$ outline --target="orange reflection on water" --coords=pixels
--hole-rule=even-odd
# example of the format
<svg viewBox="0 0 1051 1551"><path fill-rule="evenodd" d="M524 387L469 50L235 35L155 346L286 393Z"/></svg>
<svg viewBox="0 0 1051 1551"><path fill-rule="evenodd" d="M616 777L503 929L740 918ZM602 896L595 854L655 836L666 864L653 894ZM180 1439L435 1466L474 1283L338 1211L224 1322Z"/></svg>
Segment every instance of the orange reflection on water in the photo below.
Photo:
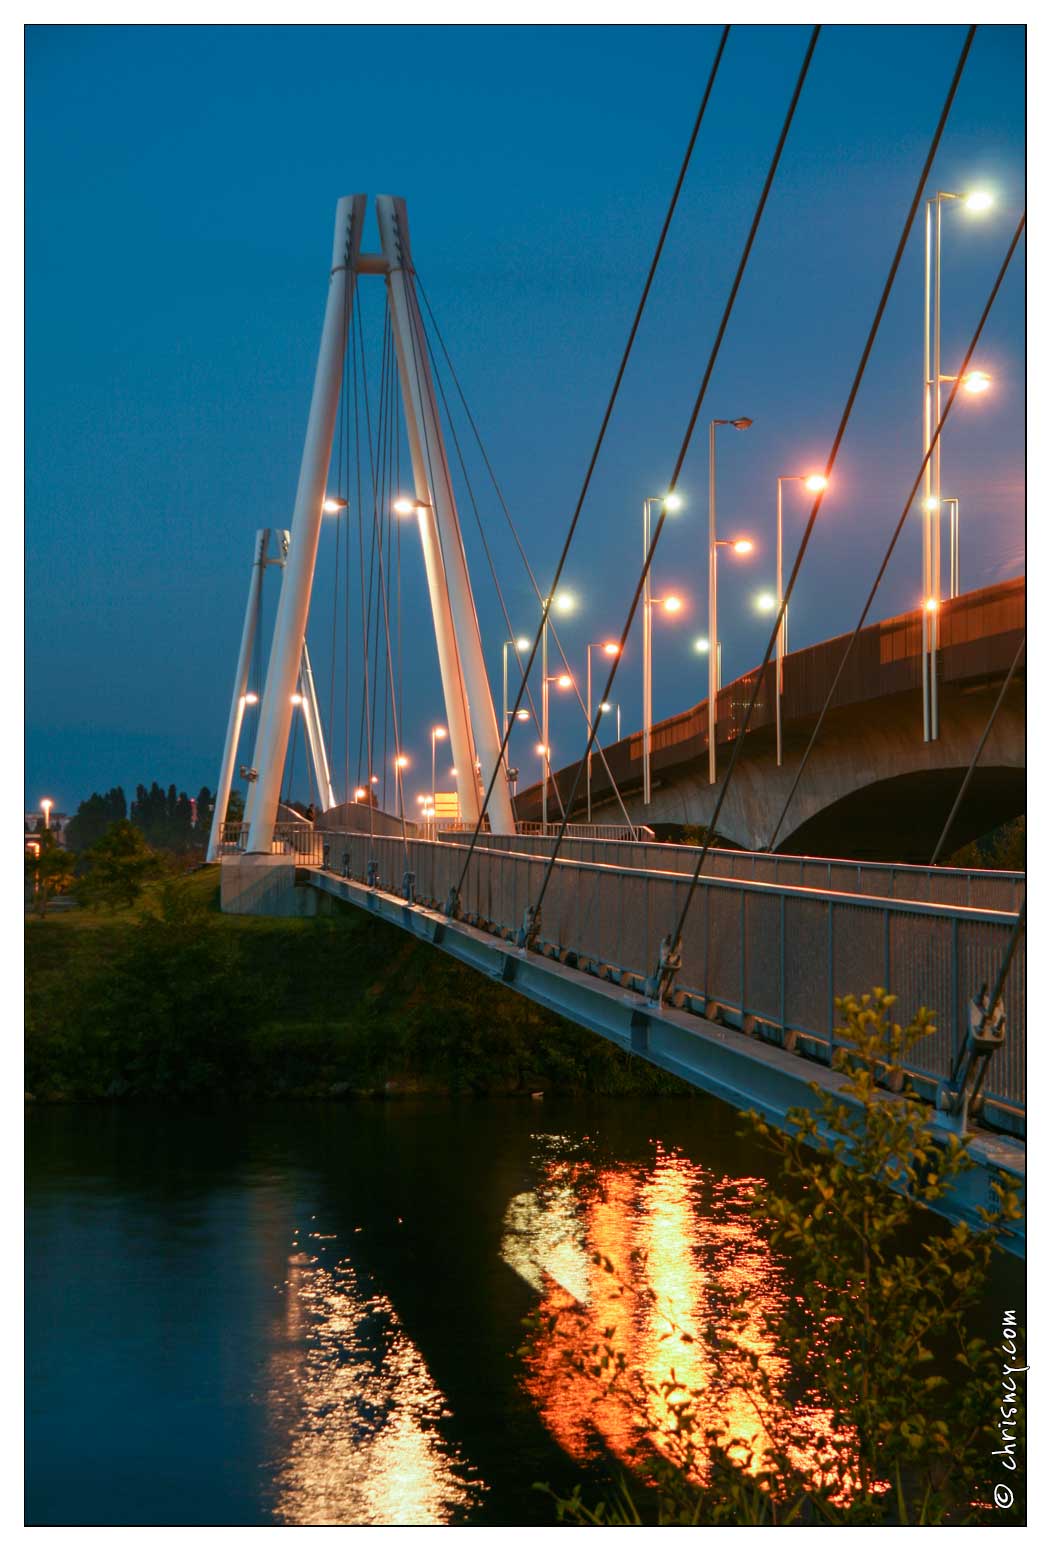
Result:
<svg viewBox="0 0 1051 1551"><path fill-rule="evenodd" d="M462 1518L484 1490L442 1434L438 1423L451 1414L421 1355L406 1334L389 1299L371 1289L347 1259L328 1266L309 1253L299 1252L289 1259L281 1347L272 1362L268 1410L273 1424L282 1437L281 1456L275 1463L275 1519L282 1524L435 1525Z"/></svg>
<svg viewBox="0 0 1051 1551"><path fill-rule="evenodd" d="M676 1416L668 1403L690 1399L700 1445L705 1428L718 1429L721 1442L759 1469L763 1450L772 1442L745 1390L727 1383L702 1332L710 1321L719 1329L727 1295L744 1297L745 1320L735 1337L776 1384L788 1377L788 1364L766 1329L765 1317L774 1315L786 1296L780 1270L748 1208L758 1180L722 1180L685 1157L658 1148L653 1166L574 1167L575 1230L583 1253L583 1286L569 1287L558 1276L558 1261L542 1209L546 1183L537 1190L538 1230L546 1234L548 1252L537 1281L541 1317L560 1316L554 1331L542 1330L526 1361L526 1386L552 1436L573 1457L586 1460L605 1448L629 1467L652 1448L676 1458ZM632 1384L610 1391L567 1365L567 1356L591 1365L606 1347L625 1353ZM815 1436L827 1429L827 1415L795 1409L794 1419ZM820 1468L816 1450L795 1458L812 1473ZM637 1396L639 1384L655 1388L647 1405ZM563 1224L568 1223L564 1179L559 1209ZM678 1386L664 1401L660 1387L672 1381ZM613 1264L615 1275L593 1261L596 1255ZM520 1262L527 1254L521 1242L513 1250Z"/></svg>

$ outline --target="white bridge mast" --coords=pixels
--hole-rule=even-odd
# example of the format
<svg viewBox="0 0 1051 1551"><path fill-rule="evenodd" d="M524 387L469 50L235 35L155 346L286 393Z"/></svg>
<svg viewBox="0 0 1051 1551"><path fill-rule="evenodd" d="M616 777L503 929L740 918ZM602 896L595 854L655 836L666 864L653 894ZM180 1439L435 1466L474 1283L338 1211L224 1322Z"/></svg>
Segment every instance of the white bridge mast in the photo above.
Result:
<svg viewBox="0 0 1051 1551"><path fill-rule="evenodd" d="M323 802L334 802L305 637L346 346L358 275L385 276L414 476L415 493L451 745L456 765L461 814L474 823L481 813L482 795L499 763L500 735L488 678L413 277L405 202L390 196L377 197L382 253L362 254L361 243L367 195L344 196L338 204L327 304L283 579L259 721L253 764L257 775L246 806L249 853L270 853L297 684L302 682L309 739ZM509 788L501 770L494 785L489 811L494 833L515 833Z"/></svg>

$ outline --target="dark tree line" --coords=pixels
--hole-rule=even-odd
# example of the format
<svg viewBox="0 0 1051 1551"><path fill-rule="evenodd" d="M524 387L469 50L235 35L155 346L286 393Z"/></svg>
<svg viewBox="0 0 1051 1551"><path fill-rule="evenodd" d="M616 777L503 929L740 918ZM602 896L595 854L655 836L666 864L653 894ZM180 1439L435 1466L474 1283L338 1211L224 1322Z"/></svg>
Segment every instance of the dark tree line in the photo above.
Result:
<svg viewBox="0 0 1051 1551"><path fill-rule="evenodd" d="M174 784L164 788L154 781L149 788L139 783L129 809L124 789L118 786L103 794L96 792L80 804L66 831L66 845L79 854L96 845L113 824L126 819L139 830L151 848L178 853L198 851L206 844L215 799L208 787L202 787L194 804L185 791L179 791Z"/></svg>

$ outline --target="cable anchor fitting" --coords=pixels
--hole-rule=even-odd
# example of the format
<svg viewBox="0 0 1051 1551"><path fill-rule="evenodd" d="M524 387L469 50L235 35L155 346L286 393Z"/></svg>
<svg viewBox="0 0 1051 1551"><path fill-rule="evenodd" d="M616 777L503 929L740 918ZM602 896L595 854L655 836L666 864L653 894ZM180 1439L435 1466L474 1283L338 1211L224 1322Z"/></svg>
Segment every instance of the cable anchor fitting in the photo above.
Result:
<svg viewBox="0 0 1051 1551"><path fill-rule="evenodd" d="M941 1085L938 1097L939 1106L955 1119L960 1134L965 1135L969 1121L979 1112L981 1101L981 1093L991 1059L1004 1045L1006 1038L1006 1016L1002 997L991 1007L988 984L984 982L978 995L970 1000L968 1008L968 1027L949 1082Z"/></svg>
<svg viewBox="0 0 1051 1551"><path fill-rule="evenodd" d="M350 851L343 851L341 861L341 876L345 879L349 879L351 875L350 864Z"/></svg>
<svg viewBox="0 0 1051 1551"><path fill-rule="evenodd" d="M367 864L367 868L366 883L369 888L374 888L378 887L379 881L379 869L378 862L374 859L370 859Z"/></svg>
<svg viewBox="0 0 1051 1551"><path fill-rule="evenodd" d="M402 893L407 902L411 904L415 902L415 883L416 873L407 869L403 874L402 881Z"/></svg>
<svg viewBox="0 0 1051 1551"><path fill-rule="evenodd" d="M661 1006L670 994L675 977L682 968L681 946L668 934L661 940L658 966L654 976L647 980L644 987L648 999L654 1005Z"/></svg>
<svg viewBox="0 0 1051 1551"><path fill-rule="evenodd" d="M517 944L521 949L532 950L535 946L542 922L542 909L531 905L526 908L523 919L523 923L518 934Z"/></svg>
<svg viewBox="0 0 1051 1551"><path fill-rule="evenodd" d="M460 909L460 897L458 888L455 884L450 886L449 892L446 899L444 907L444 914L451 919L455 919L459 917Z"/></svg>

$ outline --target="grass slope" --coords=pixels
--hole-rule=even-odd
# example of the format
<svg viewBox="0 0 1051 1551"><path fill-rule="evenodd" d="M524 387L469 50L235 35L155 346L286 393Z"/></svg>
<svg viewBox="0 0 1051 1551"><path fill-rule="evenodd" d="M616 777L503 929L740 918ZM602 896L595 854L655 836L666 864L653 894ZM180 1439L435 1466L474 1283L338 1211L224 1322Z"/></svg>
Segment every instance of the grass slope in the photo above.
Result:
<svg viewBox="0 0 1051 1551"><path fill-rule="evenodd" d="M140 908L111 915L72 910L27 921L27 1010L26 1089L38 1098L298 1097L399 1092L508 1092L545 1088L610 1093L691 1092L685 1085L374 919L346 907L336 917L296 920L221 915L218 908L218 868L210 867L151 890Z"/></svg>

